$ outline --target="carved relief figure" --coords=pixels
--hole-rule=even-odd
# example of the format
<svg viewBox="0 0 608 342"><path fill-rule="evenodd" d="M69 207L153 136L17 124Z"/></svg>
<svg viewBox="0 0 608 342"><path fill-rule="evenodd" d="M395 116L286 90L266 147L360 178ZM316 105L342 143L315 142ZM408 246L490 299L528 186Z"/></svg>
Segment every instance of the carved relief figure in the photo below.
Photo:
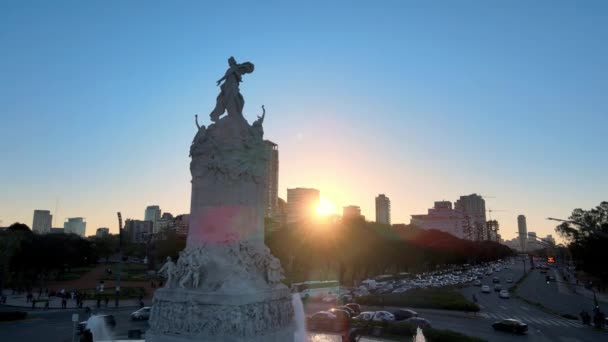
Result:
<svg viewBox="0 0 608 342"><path fill-rule="evenodd" d="M172 261L171 257L167 257L166 262L158 272L160 274L166 273L166 276L167 280L165 286L166 287L170 287L170 286L173 282L173 278L175 274L176 270L176 266L174 262Z"/></svg>

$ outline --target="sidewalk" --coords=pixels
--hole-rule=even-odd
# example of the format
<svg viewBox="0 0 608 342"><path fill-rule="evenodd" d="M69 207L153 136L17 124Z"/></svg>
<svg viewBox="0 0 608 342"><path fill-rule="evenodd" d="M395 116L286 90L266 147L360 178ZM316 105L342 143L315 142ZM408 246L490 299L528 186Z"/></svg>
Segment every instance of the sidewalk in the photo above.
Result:
<svg viewBox="0 0 608 342"><path fill-rule="evenodd" d="M1 306L5 306L44 310L45 302L37 302L33 308L32 303L28 303L25 294L21 295L7 295L7 300L5 304L0 305ZM35 295L34 300L45 300L49 299L49 309L61 309L61 298L57 297L50 297L42 296L38 299ZM119 302L119 307L139 307L139 299L121 299ZM88 306L92 309L97 308L97 300L92 299L83 301L83 308ZM69 299L67 302L66 309L78 309L75 300ZM149 306L153 300L149 299L144 299L143 301L145 306ZM113 299L108 302L108 307L112 308L116 306ZM105 308L105 302L103 299L100 303L100 308Z"/></svg>
<svg viewBox="0 0 608 342"><path fill-rule="evenodd" d="M589 299L593 300L594 294L592 290L590 290L579 284L577 286L577 281L575 275L568 270L561 268L555 271L559 275L558 280L563 281L563 273L567 274L570 280L568 286L570 289L570 293L578 294ZM608 294L601 293L596 291L595 296L598 302L608 303Z"/></svg>

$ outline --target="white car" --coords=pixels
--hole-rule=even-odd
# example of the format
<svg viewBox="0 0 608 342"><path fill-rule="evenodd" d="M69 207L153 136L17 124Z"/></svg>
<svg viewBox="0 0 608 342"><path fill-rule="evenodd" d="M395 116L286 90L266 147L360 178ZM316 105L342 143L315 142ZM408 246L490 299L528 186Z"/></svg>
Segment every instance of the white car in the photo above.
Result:
<svg viewBox="0 0 608 342"><path fill-rule="evenodd" d="M131 320L148 320L150 315L150 307L144 307L132 313L131 314Z"/></svg>
<svg viewBox="0 0 608 342"><path fill-rule="evenodd" d="M499 293L499 297L501 298L508 299L510 298L509 292L506 290L501 290Z"/></svg>
<svg viewBox="0 0 608 342"><path fill-rule="evenodd" d="M483 285L481 288L481 292L484 293L490 293L491 291L489 286L487 285Z"/></svg>
<svg viewBox="0 0 608 342"><path fill-rule="evenodd" d="M514 281L510 278L507 278L506 281L507 283L511 283Z"/></svg>
<svg viewBox="0 0 608 342"><path fill-rule="evenodd" d="M387 311L375 311L377 312L369 311L365 311L367 312L362 312L353 319L355 319L367 321L371 320L376 321L394 321L395 319L394 315L391 313Z"/></svg>

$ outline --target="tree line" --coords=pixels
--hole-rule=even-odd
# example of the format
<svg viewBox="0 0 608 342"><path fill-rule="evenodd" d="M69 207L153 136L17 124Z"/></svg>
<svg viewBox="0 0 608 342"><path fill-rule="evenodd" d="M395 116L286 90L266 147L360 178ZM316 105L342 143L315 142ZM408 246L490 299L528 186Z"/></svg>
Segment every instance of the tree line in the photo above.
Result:
<svg viewBox="0 0 608 342"><path fill-rule="evenodd" d="M436 230L426 230L411 226L396 228L391 226L357 220L331 223L308 223L266 233L266 243L272 251L281 261L289 281L294 282L309 280L338 280L344 284L353 284L367 278L383 274L394 274L402 272L414 272L429 271L450 265L472 264L504 258L515 253L509 247L490 241L478 242L460 239L450 234Z"/></svg>

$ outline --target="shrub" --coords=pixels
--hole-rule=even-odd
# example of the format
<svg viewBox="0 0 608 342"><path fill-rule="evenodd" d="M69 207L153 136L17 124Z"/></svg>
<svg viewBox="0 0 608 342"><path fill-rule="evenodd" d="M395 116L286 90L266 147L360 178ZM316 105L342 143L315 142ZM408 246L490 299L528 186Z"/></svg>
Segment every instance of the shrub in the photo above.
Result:
<svg viewBox="0 0 608 342"><path fill-rule="evenodd" d="M8 321L21 320L26 318L27 316L27 312L15 311L9 311L7 312L0 312L0 321Z"/></svg>
<svg viewBox="0 0 608 342"><path fill-rule="evenodd" d="M472 337L455 331L439 329L428 328L423 330L424 335L427 342L485 342L487 341L476 337Z"/></svg>

